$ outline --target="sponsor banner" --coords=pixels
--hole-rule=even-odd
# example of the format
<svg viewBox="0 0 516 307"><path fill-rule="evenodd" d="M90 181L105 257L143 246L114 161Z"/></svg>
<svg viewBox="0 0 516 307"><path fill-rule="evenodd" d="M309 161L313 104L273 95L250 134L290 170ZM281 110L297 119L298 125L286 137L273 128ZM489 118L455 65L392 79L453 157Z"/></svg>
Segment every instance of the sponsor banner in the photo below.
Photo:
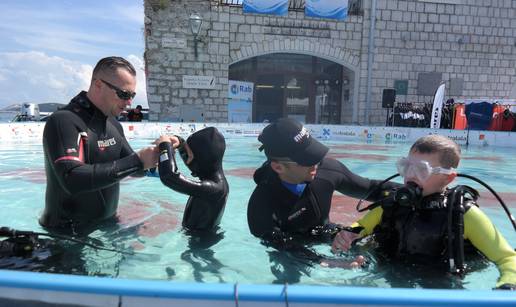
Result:
<svg viewBox="0 0 516 307"><path fill-rule="evenodd" d="M438 134L446 136L460 145L504 147L516 148L516 133L503 131L474 131L443 129L397 127L373 127L330 125L309 125L305 126L310 134L324 142L328 140L333 141L374 142L381 144L404 143L411 144L420 137L431 134ZM227 137L249 137L256 138L267 123L183 123L149 122L134 123L128 122L121 122L125 135L130 139L155 139L164 134L172 134L187 137L194 132L209 126L215 126ZM44 127L44 123L36 122L32 123L0 123L0 145L13 144L20 142L41 142Z"/></svg>
<svg viewBox="0 0 516 307"><path fill-rule="evenodd" d="M246 13L271 14L272 15L287 15L288 11L288 0L243 0L243 12Z"/></svg>
<svg viewBox="0 0 516 307"><path fill-rule="evenodd" d="M337 19L341 20L347 18L348 4L348 0L305 0L305 15L309 17Z"/></svg>
<svg viewBox="0 0 516 307"><path fill-rule="evenodd" d="M232 99L241 100L252 101L253 99L253 95L254 83L250 82L232 80L228 80L228 98Z"/></svg>
<svg viewBox="0 0 516 307"><path fill-rule="evenodd" d="M228 102L228 123L250 123L252 120L252 101L246 100L242 100L230 99Z"/></svg>

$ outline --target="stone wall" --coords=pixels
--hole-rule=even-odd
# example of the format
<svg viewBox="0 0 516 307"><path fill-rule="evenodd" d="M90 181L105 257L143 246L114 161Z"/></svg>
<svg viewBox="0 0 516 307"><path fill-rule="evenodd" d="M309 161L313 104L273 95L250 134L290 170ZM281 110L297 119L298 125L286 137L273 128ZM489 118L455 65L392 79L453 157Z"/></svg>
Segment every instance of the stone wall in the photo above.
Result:
<svg viewBox="0 0 516 307"><path fill-rule="evenodd" d="M227 121L227 78L229 65L248 58L274 52L298 53L318 56L338 63L354 73L352 105L343 105L342 123L384 124L386 111L381 108L382 89L393 87L395 80L402 80L408 83L407 95L397 95L398 102L431 102L436 86L430 77L439 78L447 84L447 97L462 98L516 98L516 41L516 0L414 0L408 1L378 0L374 35L375 39L371 103L366 105L370 12L371 0L364 0L364 16L350 16L344 21L306 18L303 12L289 11L288 16L278 16L243 14L242 8L219 5L219 1L197 0L145 0L146 28L146 52L149 107L151 120L179 120L181 105L202 105L204 109L204 121ZM215 76L216 89L183 89L182 75ZM194 56L194 40L189 28L188 17L193 11L201 14L204 19L198 58Z"/></svg>

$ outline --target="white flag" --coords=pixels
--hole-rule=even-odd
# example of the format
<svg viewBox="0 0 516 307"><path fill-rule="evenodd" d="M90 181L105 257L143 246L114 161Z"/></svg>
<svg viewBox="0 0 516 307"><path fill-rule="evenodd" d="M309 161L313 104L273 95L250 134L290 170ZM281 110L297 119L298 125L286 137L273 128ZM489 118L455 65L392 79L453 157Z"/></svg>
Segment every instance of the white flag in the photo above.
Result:
<svg viewBox="0 0 516 307"><path fill-rule="evenodd" d="M435 94L431 116L430 128L440 128L442 110L444 102L445 92L445 85L443 82L438 88Z"/></svg>

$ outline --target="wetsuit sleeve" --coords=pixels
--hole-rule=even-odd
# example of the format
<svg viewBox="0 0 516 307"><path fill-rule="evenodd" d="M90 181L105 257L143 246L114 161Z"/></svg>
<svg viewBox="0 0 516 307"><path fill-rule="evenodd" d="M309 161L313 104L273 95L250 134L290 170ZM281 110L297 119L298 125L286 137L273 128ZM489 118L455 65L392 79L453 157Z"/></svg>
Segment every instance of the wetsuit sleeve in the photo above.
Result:
<svg viewBox="0 0 516 307"><path fill-rule="evenodd" d="M344 165L338 161L333 159L326 159L321 168L333 175L334 176L327 176L333 180L337 191L346 195L357 198L363 198L367 196L366 200L371 201L378 201L384 197L382 192L400 186L399 184L391 182L384 183L382 187L378 186L382 181L372 180L359 176L352 172Z"/></svg>
<svg viewBox="0 0 516 307"><path fill-rule="evenodd" d="M383 213L383 209L381 207L377 207L369 211L361 218L357 221L351 224L351 228L361 227L363 228L359 233L361 237L363 237L372 234L374 229L381 221Z"/></svg>
<svg viewBox="0 0 516 307"><path fill-rule="evenodd" d="M498 287L504 284L516 284L516 253L486 215L478 207L472 206L464 215L464 237L469 240L472 244L490 260L495 262L500 272L500 277L496 285Z"/></svg>
<svg viewBox="0 0 516 307"><path fill-rule="evenodd" d="M267 241L271 239L272 235L275 230L280 231L275 222L275 214L273 208L274 201L270 199L268 191L263 191L265 187L258 185L251 195L248 206L247 214L248 224L250 231L254 236L262 238L267 237Z"/></svg>
<svg viewBox="0 0 516 307"><path fill-rule="evenodd" d="M70 118L65 116L58 117L56 116L49 119L44 128L43 143L49 164L63 189L72 195L81 192L89 192L107 187L118 182L123 178L138 170L142 170L143 166L138 156L134 153L128 155L122 158L117 157L113 161L101 163L88 164L84 162L84 153L81 147L82 138L84 134Z"/></svg>
<svg viewBox="0 0 516 307"><path fill-rule="evenodd" d="M201 197L209 197L222 191L221 182L220 184L213 181L207 180L198 181L187 178L179 172L175 158L175 152L172 148L171 143L167 142L163 142L159 144L160 155L159 158L159 171L160 179L164 185L178 192L189 195L193 195Z"/></svg>
<svg viewBox="0 0 516 307"><path fill-rule="evenodd" d="M121 141L122 146L121 153L121 158L129 156L134 155L136 154L132 148L129 144L125 136L125 134L123 130L123 127L117 121L117 129L118 129L121 136L122 136ZM137 171L130 174L131 177L143 177L145 176L145 172L142 166L142 169Z"/></svg>

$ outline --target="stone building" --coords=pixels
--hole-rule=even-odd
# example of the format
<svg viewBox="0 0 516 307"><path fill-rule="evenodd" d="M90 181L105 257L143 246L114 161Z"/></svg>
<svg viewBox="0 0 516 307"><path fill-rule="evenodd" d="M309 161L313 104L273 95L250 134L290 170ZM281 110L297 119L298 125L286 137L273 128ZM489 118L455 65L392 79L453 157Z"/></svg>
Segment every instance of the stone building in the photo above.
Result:
<svg viewBox="0 0 516 307"><path fill-rule="evenodd" d="M251 81L254 88L251 121L260 122L282 116L293 116L308 123L335 124L362 124L381 125L385 123L386 109L382 108L383 89L396 88L396 102L431 103L436 89L441 82L445 82L447 89L446 96L460 100L469 98L516 99L516 0L349 0L348 18L341 20L324 19L305 17L303 1L290 0L288 15L282 16L244 13L239 0L145 0L145 55L150 119L154 120L228 122L228 80ZM197 37L192 34L190 18L194 13L202 18L202 26Z"/></svg>

